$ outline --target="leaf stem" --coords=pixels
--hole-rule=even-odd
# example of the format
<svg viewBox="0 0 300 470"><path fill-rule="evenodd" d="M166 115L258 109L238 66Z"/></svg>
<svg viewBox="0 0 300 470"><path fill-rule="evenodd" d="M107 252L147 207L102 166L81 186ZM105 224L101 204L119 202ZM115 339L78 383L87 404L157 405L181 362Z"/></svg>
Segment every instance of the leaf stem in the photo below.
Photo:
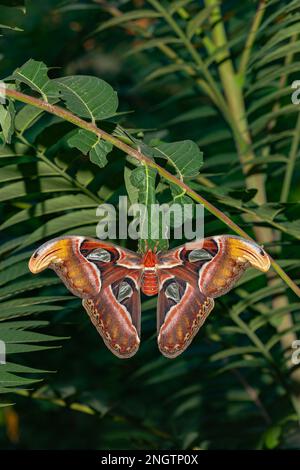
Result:
<svg viewBox="0 0 300 470"><path fill-rule="evenodd" d="M169 12L165 9L161 2L154 0L148 0L149 3L158 11L162 14L166 21L176 34L182 41L190 55L196 64L202 72L204 77L206 81L206 88L210 90L208 94L212 97L213 95L213 100L218 106L222 111L229 121L230 119L228 108L223 96L219 89L219 88L204 62L192 43L188 38Z"/></svg>
<svg viewBox="0 0 300 470"><path fill-rule="evenodd" d="M150 425L145 424L132 415L128 414L121 414L114 410L118 404L107 408L107 410L102 413L88 404L78 401L66 400L56 391L54 392L49 388L43 388L33 392L26 390L12 390L14 394L36 400L44 400L56 406L67 408L74 411L96 416L100 419L107 415L119 421L124 421L135 426L140 429L149 433L156 437L170 440L175 442L174 438L168 433ZM55 394L55 396L51 396Z"/></svg>
<svg viewBox="0 0 300 470"><path fill-rule="evenodd" d="M282 375L281 371L276 362L272 356L258 336L249 327L237 313L231 313L230 315L232 319L244 332L257 348L263 356L270 364L273 369L275 375L282 386L285 390L293 407L297 414L300 420L300 409L299 402L291 391L290 388L286 382L284 375Z"/></svg>
<svg viewBox="0 0 300 470"><path fill-rule="evenodd" d="M17 136L22 143L29 146L34 149L38 157L42 160L60 176L75 186L92 200L99 205L105 202L89 190L77 180L69 175L63 170L57 166L45 155L44 151L38 150L21 134L17 132Z"/></svg>
<svg viewBox="0 0 300 470"><path fill-rule="evenodd" d="M239 66L238 72L240 76L244 77L245 75L250 56L252 48L254 44L256 37L257 32L261 24L264 14L266 8L267 0L260 0L258 7L251 26L244 48Z"/></svg>
<svg viewBox="0 0 300 470"><path fill-rule="evenodd" d="M257 192L253 201L259 205L265 204L267 200L265 184L265 177L262 173L254 174L248 174L252 167L250 162L256 157L251 147L252 145L246 111L244 98L242 92L242 87L235 69L233 61L230 55L230 51L228 47L228 41L220 5L214 0L205 0L205 5L211 8L210 21L212 32L212 37L216 47L220 52L216 56L220 77L232 119L234 123L232 130L242 169L245 175L245 181L247 189L256 188ZM273 237L272 229L268 227L263 227L255 226L254 231L256 236L261 243L271 241Z"/></svg>

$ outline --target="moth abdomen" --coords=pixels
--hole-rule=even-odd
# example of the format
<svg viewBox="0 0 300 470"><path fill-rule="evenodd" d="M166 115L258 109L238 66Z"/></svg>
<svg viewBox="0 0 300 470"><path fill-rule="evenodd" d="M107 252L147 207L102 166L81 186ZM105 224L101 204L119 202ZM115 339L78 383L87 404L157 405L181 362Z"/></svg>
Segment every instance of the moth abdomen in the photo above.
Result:
<svg viewBox="0 0 300 470"><path fill-rule="evenodd" d="M143 273L142 279L141 282L141 289L144 294L148 296L158 295L159 287L157 274L155 269L150 269L146 270L146 268Z"/></svg>

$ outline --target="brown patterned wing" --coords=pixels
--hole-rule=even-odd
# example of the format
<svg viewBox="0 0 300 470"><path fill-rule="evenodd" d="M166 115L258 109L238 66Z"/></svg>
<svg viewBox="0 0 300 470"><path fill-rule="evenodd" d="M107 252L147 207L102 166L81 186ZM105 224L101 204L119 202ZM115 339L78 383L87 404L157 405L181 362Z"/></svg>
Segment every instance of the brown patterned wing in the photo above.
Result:
<svg viewBox="0 0 300 470"><path fill-rule="evenodd" d="M97 297L83 300L83 305L89 315L92 322L103 339L108 348L117 356L121 358L128 358L132 356L137 352L140 342L140 323L141 311L140 292L137 283L132 276L126 276L105 287Z"/></svg>
<svg viewBox="0 0 300 470"><path fill-rule="evenodd" d="M158 300L157 315L158 345L161 353L168 358L175 358L187 348L215 305L213 299L207 297L198 289L196 276L192 282L186 278L181 268L173 268L169 274L161 272L161 282Z"/></svg>
<svg viewBox="0 0 300 470"><path fill-rule="evenodd" d="M74 236L53 239L41 246L32 256L29 262L29 268L33 273L37 273L49 267L54 270L71 292L75 295L83 299L83 305L108 348L116 355L121 358L131 357L138 350L140 341L140 280L142 268L141 256L130 251L98 240Z"/></svg>
<svg viewBox="0 0 300 470"><path fill-rule="evenodd" d="M264 272L270 268L270 260L262 248L254 243L239 237L222 235L208 238L190 243L168 252L158 254L158 266L160 285L157 316L158 326L158 342L161 353L170 358L174 358L183 352L191 342L213 308L214 304L213 298L219 297L231 290L247 268L252 266Z"/></svg>
<svg viewBox="0 0 300 470"><path fill-rule="evenodd" d="M199 277L198 283L200 291L205 295L209 297L215 298L225 294L233 288L241 277L247 268L253 267L263 272L267 272L270 267L270 260L263 248L253 242L237 236L226 235L222 235L204 239L193 243L186 244L181 255L187 268L196 271Z"/></svg>

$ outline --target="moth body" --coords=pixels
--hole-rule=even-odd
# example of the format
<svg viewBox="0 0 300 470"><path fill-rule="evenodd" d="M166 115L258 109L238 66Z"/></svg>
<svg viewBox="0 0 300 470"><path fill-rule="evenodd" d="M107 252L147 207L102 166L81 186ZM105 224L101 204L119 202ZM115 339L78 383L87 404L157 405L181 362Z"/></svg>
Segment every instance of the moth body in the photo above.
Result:
<svg viewBox="0 0 300 470"><path fill-rule="evenodd" d="M141 287L142 292L146 295L149 296L157 295L159 290L158 279L157 273L155 268L151 269L145 269L142 276Z"/></svg>

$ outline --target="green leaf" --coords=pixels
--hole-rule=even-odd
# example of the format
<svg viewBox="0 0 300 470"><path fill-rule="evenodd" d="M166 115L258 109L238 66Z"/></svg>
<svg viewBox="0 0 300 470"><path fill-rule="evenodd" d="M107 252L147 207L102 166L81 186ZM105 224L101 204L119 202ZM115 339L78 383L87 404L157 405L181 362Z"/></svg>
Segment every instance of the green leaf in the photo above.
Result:
<svg viewBox="0 0 300 470"><path fill-rule="evenodd" d="M151 39L148 39L143 42L139 43L133 47L128 50L125 55L126 57L154 48L158 48L171 44L180 44L182 41L179 39L171 36L169 37L163 37Z"/></svg>
<svg viewBox="0 0 300 470"><path fill-rule="evenodd" d="M43 115L44 111L36 107L29 105L24 105L16 115L15 120L15 128L19 131L21 135L29 128L37 122L39 118Z"/></svg>
<svg viewBox="0 0 300 470"><path fill-rule="evenodd" d="M215 361L227 358L232 356L248 354L257 353L259 353L259 351L256 347L252 346L245 346L243 347L236 347L228 348L212 355L210 358L211 361Z"/></svg>
<svg viewBox="0 0 300 470"><path fill-rule="evenodd" d="M119 16L113 18L105 22L102 22L101 25L96 28L93 33L94 34L98 33L104 30L115 26L127 24L129 22L134 21L139 19L152 18L157 18L161 17L161 14L156 12L152 10L142 9L131 11L123 13Z"/></svg>
<svg viewBox="0 0 300 470"><path fill-rule="evenodd" d="M300 50L300 41L299 41L295 43L291 45L292 44L287 44L281 47L277 47L275 51L271 52L270 51L260 60L256 63L256 67L260 67L269 63L270 62L280 59L284 57L289 53L293 53L297 54ZM296 28L299 29L299 23Z"/></svg>
<svg viewBox="0 0 300 470"><path fill-rule="evenodd" d="M9 329L10 328L5 329L5 324L1 324L0 331L0 339L6 343L25 343L49 341L54 341L61 340L64 338L60 338L40 333L32 332L23 330Z"/></svg>
<svg viewBox="0 0 300 470"><path fill-rule="evenodd" d="M74 191L75 192L79 190L69 182L62 178L51 177L53 178L41 178L36 186L36 189L32 191L32 195L34 192L41 193L53 193ZM7 185L0 189L0 202L8 201L13 199L26 196L28 193L28 186L25 180L18 182ZM32 188L35 188L34 184Z"/></svg>
<svg viewBox="0 0 300 470"><path fill-rule="evenodd" d="M48 67L42 62L36 61L30 58L24 65L14 71L12 77L18 81L24 83L34 90L38 92L46 102L51 98L58 98L59 90L57 86L54 81L49 79L48 74Z"/></svg>
<svg viewBox="0 0 300 470"><path fill-rule="evenodd" d="M2 369L2 365L0 368L0 382L3 386L10 387L15 387L23 385L27 385L39 382L41 380L35 379L30 379L18 376L17 376Z"/></svg>
<svg viewBox="0 0 300 470"><path fill-rule="evenodd" d="M8 362L5 364L1 365L1 369L3 373L4 372L6 371L12 373L25 373L34 374L42 372L48 372L48 371L25 366L23 365Z"/></svg>
<svg viewBox="0 0 300 470"><path fill-rule="evenodd" d="M6 351L7 355L16 354L21 354L29 352L37 352L52 349L57 349L61 347L59 346L46 346L37 345L32 343L28 344L18 343L8 343L6 346Z"/></svg>
<svg viewBox="0 0 300 470"><path fill-rule="evenodd" d="M248 202L247 199L252 199L256 192L256 190L240 191L232 191L227 188L217 187L211 189L206 187L203 189L214 197L216 197L219 203L224 204L225 206L237 208L241 211L259 218L263 222L268 223L283 232L295 237L295 238L300 239L300 222L296 220L294 221L283 221L279 219L277 220L276 216L281 214L285 207L280 203L266 203L259 206L255 205L252 201ZM251 191L255 191L252 194Z"/></svg>
<svg viewBox="0 0 300 470"><path fill-rule="evenodd" d="M289 105L281 107L277 110L273 110L268 113L265 113L260 116L254 121L251 124L251 128L253 132L255 135L263 130L272 119L278 118L281 116L285 116L294 113L298 113L299 111L297 106L293 104L289 104Z"/></svg>
<svg viewBox="0 0 300 470"><path fill-rule="evenodd" d="M296 221L287 222L283 222L279 225L284 229L284 231L298 239L300 239L300 220L294 220Z"/></svg>
<svg viewBox="0 0 300 470"><path fill-rule="evenodd" d="M138 190L138 202L146 207L148 212L143 214L141 218L140 229L142 237L139 241L139 251L144 252L149 248L159 247L159 249L166 249L168 245L168 240L162 238L160 223L151 210L153 205L157 203L155 192L155 182L157 173L156 170L152 169L145 165L141 165L131 171L130 180L131 185ZM154 239L151 235L156 232L156 236Z"/></svg>
<svg viewBox="0 0 300 470"><path fill-rule="evenodd" d="M216 375L219 375L231 370L238 369L249 368L253 368L257 369L265 366L265 360L261 357L259 358L249 358L241 360L234 361L221 368L217 370Z"/></svg>
<svg viewBox="0 0 300 470"><path fill-rule="evenodd" d="M205 118L215 117L217 114L216 110L213 107L209 106L202 106L198 108L193 108L187 111L179 113L173 117L168 121L164 124L167 126L170 126L201 119L202 118L207 119Z"/></svg>
<svg viewBox="0 0 300 470"><path fill-rule="evenodd" d="M252 294L251 296L241 300L237 303L231 308L231 311L233 315L238 315L244 311L250 305L252 305L268 296L283 292L285 288L284 284L278 283L277 284L273 286L274 285L269 286L259 289L253 293Z"/></svg>
<svg viewBox="0 0 300 470"><path fill-rule="evenodd" d="M26 238L26 235L22 235L18 237L15 237L3 243L0 247L0 255L2 255L14 249L20 245Z"/></svg>
<svg viewBox="0 0 300 470"><path fill-rule="evenodd" d="M23 248L41 240L43 238L49 237L55 235L59 233L63 233L66 229L70 229L72 227L82 227L92 222L96 224L98 220L96 214L96 209L91 209L89 210L77 210L52 219L47 222L37 229L30 234L21 246Z"/></svg>
<svg viewBox="0 0 300 470"><path fill-rule="evenodd" d="M13 329L26 329L36 327L45 326L49 325L49 321L31 320L26 320L24 321L8 321L2 324L1 329L2 327L6 329L8 328Z"/></svg>
<svg viewBox="0 0 300 470"><path fill-rule="evenodd" d="M133 184L131 180L131 176L132 172L128 167L124 167L124 180L126 189L130 202L130 204L134 204L138 203L139 197L139 187Z"/></svg>
<svg viewBox="0 0 300 470"><path fill-rule="evenodd" d="M255 212L261 219L269 221L273 221L277 215L283 211L284 207L279 203L265 203L255 208Z"/></svg>
<svg viewBox="0 0 300 470"><path fill-rule="evenodd" d="M1 169L0 179L0 183L5 182L21 179L27 178L32 175L33 169L38 176L54 176L58 174L55 171L43 162L39 162L32 164L28 162L20 165L8 165L4 168Z"/></svg>
<svg viewBox="0 0 300 470"><path fill-rule="evenodd" d="M190 140L184 140L182 141L174 142L170 143L151 141L150 144L153 149L155 149L154 156L159 158L160 157L166 159L174 169L178 178L183 181L186 178L193 178L197 176L203 163L203 155L196 143Z"/></svg>
<svg viewBox="0 0 300 470"><path fill-rule="evenodd" d="M190 40L192 38L195 33L201 33L201 29L200 29L202 25L209 16L211 12L214 7L214 5L212 5L208 7L200 10L197 14L192 17L192 19L188 21L186 30L187 36Z"/></svg>
<svg viewBox="0 0 300 470"><path fill-rule="evenodd" d="M194 201L188 196L187 196L185 191L180 187L177 185L173 183L170 183L170 188L173 199L172 202L182 204L182 205L187 204L194 205Z"/></svg>
<svg viewBox="0 0 300 470"><path fill-rule="evenodd" d="M248 87L246 95L247 96L251 94L255 91L263 88L270 85L274 85L274 81L280 78L284 74L290 74L299 70L300 63L297 61L295 61L289 65L286 65L282 67L276 67L269 70L264 70L263 77L256 81Z"/></svg>
<svg viewBox="0 0 300 470"><path fill-rule="evenodd" d="M0 262L0 273L2 270L2 272L8 267L10 267L17 263L24 260L28 260L31 255L31 252L24 252L20 253L16 254L18 255L13 255L7 258Z"/></svg>
<svg viewBox="0 0 300 470"><path fill-rule="evenodd" d="M41 305L35 305L17 306L13 306L8 308L0 314L0 321L5 320L11 318L16 318L21 316L30 315L31 315L35 313L41 314L40 313L60 311L64 308L61 306L43 304Z"/></svg>
<svg viewBox="0 0 300 470"><path fill-rule="evenodd" d="M174 1L170 2L170 5L167 10L171 15L175 14L178 10L180 10L193 1L191 0L172 0Z"/></svg>
<svg viewBox="0 0 300 470"><path fill-rule="evenodd" d="M91 76L78 76L80 75L60 78L54 80L59 89L68 109L75 114L81 117L90 119L93 123L97 120L102 120L114 116L118 107L118 99L117 94L109 84L99 78Z"/></svg>
<svg viewBox="0 0 300 470"><path fill-rule="evenodd" d="M0 158L7 158L9 159L18 156L13 150L13 149L8 146L4 145L2 146L0 146Z"/></svg>
<svg viewBox="0 0 300 470"><path fill-rule="evenodd" d="M296 22L290 26L282 27L282 24L281 26L277 33L271 35L270 39L266 42L266 43L257 53L256 57L262 57L267 54L270 50L271 49L275 49L273 48L278 47L278 44L287 39L289 39L298 33L299 29L299 13L298 16L298 21ZM296 19L296 16L293 17Z"/></svg>
<svg viewBox="0 0 300 470"><path fill-rule="evenodd" d="M14 131L14 122L15 110L12 101L9 101L8 105L7 107L0 105L0 125L3 133L4 141L7 143L11 143L11 139Z"/></svg>
<svg viewBox="0 0 300 470"><path fill-rule="evenodd" d="M15 31L23 31L22 26L23 28L25 9L21 7L17 7L9 2L8 6L1 5L0 8L0 29L7 29Z"/></svg>
<svg viewBox="0 0 300 470"><path fill-rule="evenodd" d="M49 302L49 301L54 302L58 302L72 299L74 297L70 296L58 296L52 295L54 296L43 296L20 298L15 299L6 301L1 303L1 307L4 310L11 308L18 307L25 307L39 304L43 304Z"/></svg>
<svg viewBox="0 0 300 470"><path fill-rule="evenodd" d="M98 137L98 141L93 145L89 153L91 162L97 165L101 168L103 168L107 163L107 159L106 157L109 152L113 149L113 145L109 142L103 140Z"/></svg>
<svg viewBox="0 0 300 470"><path fill-rule="evenodd" d="M95 164L102 168L107 164L107 160L106 155L112 150L113 146L111 143L104 140L99 137L91 132L82 129L78 129L67 141L71 147L75 147L85 154L89 153L90 160Z"/></svg>
<svg viewBox="0 0 300 470"><path fill-rule="evenodd" d="M16 31L24 31L21 28L10 26L3 24L0 23L0 29L8 29ZM0 9L0 13L1 15L1 11ZM0 406L2 406L1 404Z"/></svg>
<svg viewBox="0 0 300 470"><path fill-rule="evenodd" d="M60 7L56 9L56 11L61 12L79 11L94 10L99 11L101 10L101 6L100 5L96 5L82 4L70 3L72 4L65 5Z"/></svg>
<svg viewBox="0 0 300 470"><path fill-rule="evenodd" d="M260 316L253 319L250 323L250 327L252 331L255 331L263 326L268 323L276 327L277 326L281 324L283 319L286 312L286 307L283 307L279 308L273 309L267 312L265 312ZM294 311L298 311L299 309L299 304L297 303L294 304L290 303L289 304L288 308L290 313ZM271 338L274 339L274 336Z"/></svg>
<svg viewBox="0 0 300 470"><path fill-rule="evenodd" d="M23 276L24 274L28 274L28 264L23 262L24 263L18 263L12 266L7 267L6 269L1 272L0 273L0 285L3 285L10 281L15 280L19 277Z"/></svg>
<svg viewBox="0 0 300 470"><path fill-rule="evenodd" d="M144 79L144 83L147 83L151 81L167 75L172 74L179 72L189 72L191 68L191 66L187 64L183 63L179 63L175 64L170 64L160 67L156 69L152 72L147 75Z"/></svg>
<svg viewBox="0 0 300 470"><path fill-rule="evenodd" d="M150 158L162 158L166 159L180 179L196 177L203 162L203 155L195 143L189 140L171 143L166 143L159 141L151 141L149 146L137 140L136 144L140 147L142 152ZM143 204L150 208L151 204L156 204L155 185L156 171L145 166L141 165L135 169L129 174L129 170L126 170L126 187L129 191L129 197L137 201ZM154 213L151 213L151 209L147 209L151 215L148 221L148 235L151 231L158 234L158 240L148 238L148 245L153 248L157 242L160 249L167 249L168 244L167 239L163 237L161 225L161 220L158 220ZM175 202L188 204L192 203L191 199L185 195L185 192L175 184L170 184L171 191ZM138 248L142 251L146 250L146 245L143 240Z"/></svg>
<svg viewBox="0 0 300 470"><path fill-rule="evenodd" d="M27 209L20 211L13 216L8 219L0 226L0 230L13 226L18 223L20 223L33 218L66 211L70 210L79 209L86 209L94 207L98 207L95 201L84 194L71 195L69 195L51 198L39 203L35 204L31 207Z"/></svg>
<svg viewBox="0 0 300 470"><path fill-rule="evenodd" d="M266 432L264 436L264 440L265 444L268 449L273 449L277 447L280 441L280 438L282 433L282 429L280 426L276 426L274 425L269 428Z"/></svg>

